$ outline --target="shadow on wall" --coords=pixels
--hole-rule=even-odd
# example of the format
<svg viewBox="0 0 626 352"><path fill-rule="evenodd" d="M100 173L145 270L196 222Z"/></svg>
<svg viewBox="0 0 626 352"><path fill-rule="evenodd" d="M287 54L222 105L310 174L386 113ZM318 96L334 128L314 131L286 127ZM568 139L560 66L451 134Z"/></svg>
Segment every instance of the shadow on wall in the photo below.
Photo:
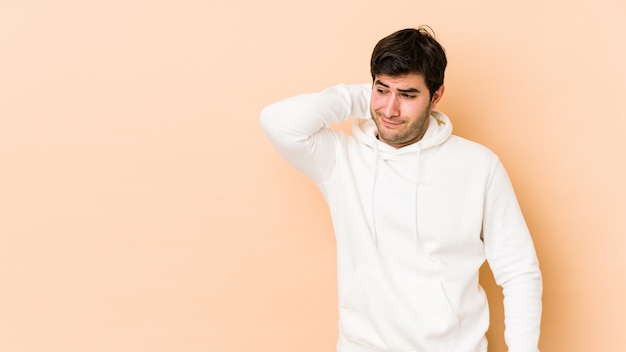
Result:
<svg viewBox="0 0 626 352"><path fill-rule="evenodd" d="M506 351L506 345L504 339L504 319L503 298L502 289L496 284L492 273L487 263L484 263L480 270L480 283L486 292L488 297L490 312L490 325L487 336L489 347L489 351Z"/></svg>

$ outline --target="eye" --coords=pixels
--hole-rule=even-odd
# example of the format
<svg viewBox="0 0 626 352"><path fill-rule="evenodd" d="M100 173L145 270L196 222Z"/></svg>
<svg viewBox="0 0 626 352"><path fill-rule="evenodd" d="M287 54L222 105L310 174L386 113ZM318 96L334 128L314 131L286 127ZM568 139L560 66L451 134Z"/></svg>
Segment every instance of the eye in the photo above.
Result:
<svg viewBox="0 0 626 352"><path fill-rule="evenodd" d="M408 99L414 99L416 96L412 94L404 93L402 95L403 98Z"/></svg>
<svg viewBox="0 0 626 352"><path fill-rule="evenodd" d="M387 92L386 90L381 88L377 88L376 90L378 94L386 94Z"/></svg>

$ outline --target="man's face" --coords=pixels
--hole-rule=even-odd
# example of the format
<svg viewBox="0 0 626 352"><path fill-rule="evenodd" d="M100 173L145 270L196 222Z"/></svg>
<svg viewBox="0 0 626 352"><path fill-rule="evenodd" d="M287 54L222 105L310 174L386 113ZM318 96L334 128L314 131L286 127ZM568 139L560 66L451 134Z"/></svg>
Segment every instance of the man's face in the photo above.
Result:
<svg viewBox="0 0 626 352"><path fill-rule="evenodd" d="M372 117L378 129L378 139L396 148L400 148L415 143L422 138L428 126L428 120L431 110L435 108L443 93L444 87L439 88L431 97L422 75L412 73L399 76L380 75L375 77L370 106Z"/></svg>

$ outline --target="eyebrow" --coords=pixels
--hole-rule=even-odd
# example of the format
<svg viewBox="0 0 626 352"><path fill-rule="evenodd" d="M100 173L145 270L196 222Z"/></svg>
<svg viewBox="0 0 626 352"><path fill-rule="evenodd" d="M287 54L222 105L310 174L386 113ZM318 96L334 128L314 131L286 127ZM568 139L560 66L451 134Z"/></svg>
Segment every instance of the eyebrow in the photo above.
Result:
<svg viewBox="0 0 626 352"><path fill-rule="evenodd" d="M407 88L405 89L397 89L398 92L405 93L419 93L420 91L416 88ZM390 88L389 85L388 85L384 83L379 80L376 80L374 84L376 85L380 85L386 88Z"/></svg>

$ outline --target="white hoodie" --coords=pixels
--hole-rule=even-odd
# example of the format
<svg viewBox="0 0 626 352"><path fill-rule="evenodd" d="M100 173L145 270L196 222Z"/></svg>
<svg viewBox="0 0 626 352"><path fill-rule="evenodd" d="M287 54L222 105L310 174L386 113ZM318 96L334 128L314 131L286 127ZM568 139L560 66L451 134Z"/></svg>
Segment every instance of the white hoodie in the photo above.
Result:
<svg viewBox="0 0 626 352"><path fill-rule="evenodd" d="M417 143L397 149L377 140L376 129L369 111L371 89L369 85L339 85L318 93L295 96L266 107L261 114L261 125L279 153L289 162L313 180L322 192L330 207L337 243L339 310L338 352L410 351L415 352L487 352L485 334L489 325L489 312L485 293L478 283L479 268L487 259L498 284L503 287L506 326L505 337L510 352L537 352L540 325L542 282L534 247L507 174L497 157L485 147L451 134L453 126L446 115L433 111L424 137ZM330 124L355 117L352 135L330 129Z"/></svg>

